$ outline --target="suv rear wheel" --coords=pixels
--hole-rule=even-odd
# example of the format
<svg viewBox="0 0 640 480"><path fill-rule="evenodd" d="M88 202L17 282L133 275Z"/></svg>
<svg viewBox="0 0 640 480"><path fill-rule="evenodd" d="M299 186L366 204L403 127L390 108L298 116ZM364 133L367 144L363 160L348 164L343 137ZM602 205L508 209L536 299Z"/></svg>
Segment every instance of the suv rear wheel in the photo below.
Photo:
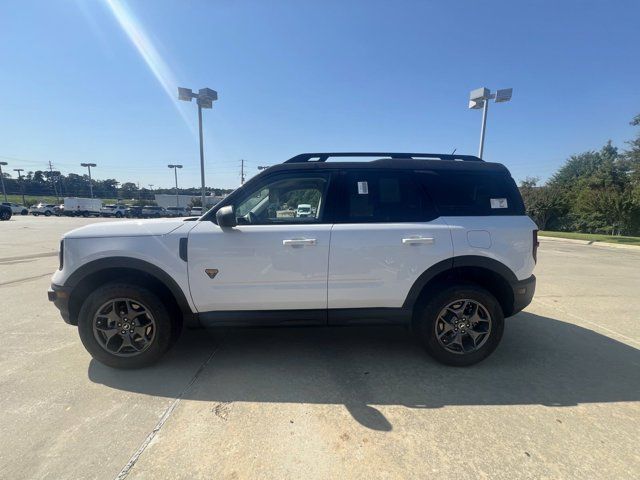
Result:
<svg viewBox="0 0 640 480"><path fill-rule="evenodd" d="M85 347L96 360L111 367L124 369L144 367L157 361L170 348L172 336L172 322L167 308L155 294L139 286L123 283L111 283L99 288L87 297L79 313L78 326L80 337Z"/></svg>
<svg viewBox="0 0 640 480"><path fill-rule="evenodd" d="M469 366L483 360L493 352L502 338L504 327L504 317L501 306L495 297L484 289L477 286L460 284L452 286L435 294L417 314L417 329L429 354L442 363L454 366Z"/></svg>

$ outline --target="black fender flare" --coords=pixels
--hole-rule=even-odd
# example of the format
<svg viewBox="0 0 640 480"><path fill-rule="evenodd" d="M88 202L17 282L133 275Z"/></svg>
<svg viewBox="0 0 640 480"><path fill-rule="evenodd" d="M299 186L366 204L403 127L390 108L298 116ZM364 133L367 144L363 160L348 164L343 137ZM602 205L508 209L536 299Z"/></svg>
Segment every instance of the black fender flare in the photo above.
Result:
<svg viewBox="0 0 640 480"><path fill-rule="evenodd" d="M450 258L439 262L431 266L418 277L412 286L403 304L403 309L412 310L420 295L424 287L435 277L447 271L462 267L476 267L485 269L493 272L502 277L509 285L513 286L518 283L518 279L512 270L502 263L494 259L488 257L475 255L465 255Z"/></svg>
<svg viewBox="0 0 640 480"><path fill-rule="evenodd" d="M73 289L88 276L103 270L118 268L124 268L139 271L154 277L165 285L172 293L181 311L185 314L193 314L185 293L171 276L161 268L146 261L131 257L118 256L102 258L86 263L73 272L65 282L64 286Z"/></svg>

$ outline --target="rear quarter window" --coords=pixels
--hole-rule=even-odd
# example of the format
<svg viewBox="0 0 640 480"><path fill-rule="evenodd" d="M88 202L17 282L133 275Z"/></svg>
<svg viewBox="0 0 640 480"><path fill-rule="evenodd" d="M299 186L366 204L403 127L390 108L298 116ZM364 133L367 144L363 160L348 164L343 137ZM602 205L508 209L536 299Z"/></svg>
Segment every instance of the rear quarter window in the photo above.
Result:
<svg viewBox="0 0 640 480"><path fill-rule="evenodd" d="M420 172L418 176L436 205L439 213L445 216L486 216L509 215L525 215L523 201L515 183L509 174L497 172L452 172Z"/></svg>

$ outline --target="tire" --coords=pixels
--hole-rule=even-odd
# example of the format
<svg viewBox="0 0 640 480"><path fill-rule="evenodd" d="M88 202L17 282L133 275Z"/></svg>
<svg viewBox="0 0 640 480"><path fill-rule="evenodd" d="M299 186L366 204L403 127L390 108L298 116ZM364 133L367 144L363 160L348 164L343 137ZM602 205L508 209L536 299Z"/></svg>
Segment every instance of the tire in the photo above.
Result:
<svg viewBox="0 0 640 480"><path fill-rule="evenodd" d="M115 215L116 218L122 218L123 216L121 212L117 212Z"/></svg>
<svg viewBox="0 0 640 480"><path fill-rule="evenodd" d="M477 363L488 357L497 347L502 337L504 329L504 315L498 300L487 290L472 284L458 284L446 288L436 293L416 312L415 327L428 353L435 359L444 364L454 366L469 366ZM477 309L473 315L474 303Z"/></svg>
<svg viewBox="0 0 640 480"><path fill-rule="evenodd" d="M82 216L86 218L89 217L89 213L88 211L84 211L83 213L82 211Z"/></svg>
<svg viewBox="0 0 640 480"><path fill-rule="evenodd" d="M25 209L21 211L21 215L26 216L24 215L28 215L28 211L29 210Z"/></svg>
<svg viewBox="0 0 640 480"><path fill-rule="evenodd" d="M51 211L48 210L44 212L44 215L47 217L51 216L52 212L51 214Z"/></svg>
<svg viewBox="0 0 640 480"><path fill-rule="evenodd" d="M97 289L87 297L80 310L78 318L78 330L82 343L94 359L107 366L120 369L132 369L145 367L158 361L172 345L175 335L173 324L168 310L164 303L152 292L142 287L126 283L114 282L105 285ZM151 337L139 353L134 351L138 348L125 346L124 339L127 335L120 335L124 330L118 330L109 341L105 342L103 333L109 333L114 330L107 328L103 330L97 328L94 332L94 322L110 322L105 327L110 327L113 323L106 317L95 318L99 312L113 311L117 308L125 308L122 301L115 299L131 299L129 311L137 304L147 313L137 314L134 321L139 324L151 319ZM135 334L129 335L130 343L136 343L136 339L142 341L141 335ZM118 324L125 329L127 317L118 316ZM104 306L115 301L113 309ZM113 351L123 347L122 353L118 354ZM135 327L137 331L142 327ZM133 329L133 323L129 324Z"/></svg>
<svg viewBox="0 0 640 480"><path fill-rule="evenodd" d="M3 210L0 213L0 220L5 221L10 220L10 219L12 215L11 211Z"/></svg>

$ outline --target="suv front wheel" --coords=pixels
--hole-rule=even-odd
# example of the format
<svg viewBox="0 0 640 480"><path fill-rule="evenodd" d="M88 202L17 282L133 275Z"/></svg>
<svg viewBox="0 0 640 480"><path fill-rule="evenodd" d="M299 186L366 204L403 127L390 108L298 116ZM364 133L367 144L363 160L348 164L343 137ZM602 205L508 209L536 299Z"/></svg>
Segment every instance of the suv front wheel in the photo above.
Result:
<svg viewBox="0 0 640 480"><path fill-rule="evenodd" d="M502 309L496 298L489 291L474 285L459 284L449 287L435 294L416 314L417 330L429 354L442 363L454 366L468 366L480 362L493 352L502 338L504 326L504 317Z"/></svg>
<svg viewBox="0 0 640 480"><path fill-rule="evenodd" d="M94 358L107 366L124 369L144 367L157 361L170 348L172 335L172 322L167 308L155 294L139 286L123 283L111 283L97 289L87 297L79 313L78 324L79 335L85 347Z"/></svg>

